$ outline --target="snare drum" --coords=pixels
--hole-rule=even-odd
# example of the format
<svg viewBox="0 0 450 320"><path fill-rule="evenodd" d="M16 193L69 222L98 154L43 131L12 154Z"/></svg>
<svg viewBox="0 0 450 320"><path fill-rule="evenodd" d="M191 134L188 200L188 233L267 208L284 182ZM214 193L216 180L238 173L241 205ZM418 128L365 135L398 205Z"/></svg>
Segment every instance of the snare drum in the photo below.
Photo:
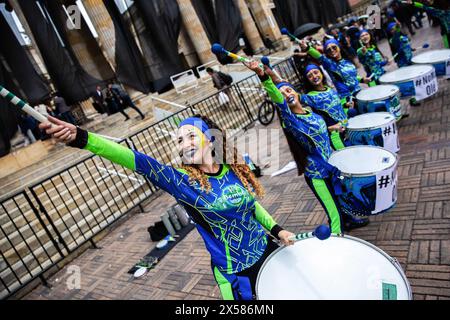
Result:
<svg viewBox="0 0 450 320"><path fill-rule="evenodd" d="M389 112L394 115L398 121L402 116L402 111L400 101L400 91L398 87L394 85L379 85L377 86L362 90L356 95L358 111L361 114L376 112Z"/></svg>
<svg viewBox="0 0 450 320"><path fill-rule="evenodd" d="M298 241L292 246L281 247L272 253L265 261L258 274L256 285L256 295L259 300L398 300L412 300L412 293L410 285L406 276L397 260L391 257L379 248L363 240L349 236L340 236L332 235L330 238L322 241L316 238L310 238Z"/></svg>
<svg viewBox="0 0 450 320"><path fill-rule="evenodd" d="M394 153L400 151L396 121L395 117L391 114L387 112L375 112L373 113L368 113L356 116L349 119L346 132L347 136L347 141L350 146L367 145L382 147Z"/></svg>
<svg viewBox="0 0 450 320"><path fill-rule="evenodd" d="M438 89L438 86L435 69L432 65L413 65L411 66L403 67L394 71L385 74L379 78L381 84L393 84L399 87L402 97L410 97L415 96L416 100L419 101L429 97L437 93Z"/></svg>
<svg viewBox="0 0 450 320"><path fill-rule="evenodd" d="M412 58L412 62L416 64L432 64L436 71L436 76L443 76L450 77L450 49L442 49L440 50L434 50L425 52L418 55Z"/></svg>
<svg viewBox="0 0 450 320"><path fill-rule="evenodd" d="M398 159L397 155L380 147L372 146L353 146L334 152L330 157L328 162L339 169L343 177L342 183L344 192L336 197L343 214L358 216L368 216L381 214L386 212L395 206L397 199L397 169Z"/></svg>

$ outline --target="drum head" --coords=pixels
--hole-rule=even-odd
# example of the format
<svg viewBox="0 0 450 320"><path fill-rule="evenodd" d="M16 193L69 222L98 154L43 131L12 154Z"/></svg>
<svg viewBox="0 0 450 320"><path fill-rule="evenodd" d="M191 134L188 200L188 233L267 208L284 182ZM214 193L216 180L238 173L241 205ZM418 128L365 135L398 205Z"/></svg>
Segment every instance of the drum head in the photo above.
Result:
<svg viewBox="0 0 450 320"><path fill-rule="evenodd" d="M334 152L330 157L328 162L339 169L345 174L362 175L368 175L385 170L396 164L397 156L391 152L380 147L372 146L354 146L352 147L348 147L339 151Z"/></svg>
<svg viewBox="0 0 450 320"><path fill-rule="evenodd" d="M387 112L376 112L372 113L368 113L356 116L348 120L348 129L353 130L361 130L366 129L368 130L374 128L379 128L384 126L392 122L395 122L395 117Z"/></svg>
<svg viewBox="0 0 450 320"><path fill-rule="evenodd" d="M258 299L263 300L299 300L303 299L358 300L378 300L387 299L406 300L412 298L409 284L401 268L386 253L362 240L348 236L342 237L333 236L323 241L314 238L298 241L292 246L282 248L274 252L266 261L259 273L256 288Z"/></svg>
<svg viewBox="0 0 450 320"><path fill-rule="evenodd" d="M368 89L361 90L356 96L357 100L364 101L374 101L386 99L395 95L399 92L399 88L397 86L393 85L379 85L377 86L368 88Z"/></svg>
<svg viewBox="0 0 450 320"><path fill-rule="evenodd" d="M401 82L410 81L431 71L434 67L430 65L413 65L411 66L403 67L391 72L387 73L380 77L380 83L396 83Z"/></svg>
<svg viewBox="0 0 450 320"><path fill-rule="evenodd" d="M441 50L434 50L425 52L418 55L412 58L412 62L418 64L431 64L444 62L450 59L450 49L443 49Z"/></svg>

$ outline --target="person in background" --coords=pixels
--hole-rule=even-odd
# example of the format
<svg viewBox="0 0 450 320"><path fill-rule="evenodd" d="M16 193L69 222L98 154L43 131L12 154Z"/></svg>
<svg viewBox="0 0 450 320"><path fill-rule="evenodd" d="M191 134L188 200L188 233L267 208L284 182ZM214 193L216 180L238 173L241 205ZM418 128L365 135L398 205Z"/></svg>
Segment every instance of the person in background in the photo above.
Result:
<svg viewBox="0 0 450 320"><path fill-rule="evenodd" d="M145 116L141 111L134 103L131 98L128 94L123 88L123 87L118 84L112 84L111 83L110 88L115 95L119 102L123 110L129 107L133 109L140 115L142 120L145 119Z"/></svg>
<svg viewBox="0 0 450 320"><path fill-rule="evenodd" d="M66 102L64 98L57 92L56 92L54 96L54 103L56 111L60 119L64 121L68 122L72 124L76 124L76 121L71 112L71 108Z"/></svg>
<svg viewBox="0 0 450 320"><path fill-rule="evenodd" d="M97 112L101 114L105 113L112 114L109 112L107 112L107 105L106 98L100 86L96 86L96 91L93 93L92 98L94 102L93 101L93 105Z"/></svg>
<svg viewBox="0 0 450 320"><path fill-rule="evenodd" d="M240 110L233 96L231 88L232 82L233 80L231 76L220 71L216 71L209 67L205 71L211 76L213 83L214 87L220 91L224 92L228 97L230 101L230 104L235 106L236 107L235 111L236 111Z"/></svg>

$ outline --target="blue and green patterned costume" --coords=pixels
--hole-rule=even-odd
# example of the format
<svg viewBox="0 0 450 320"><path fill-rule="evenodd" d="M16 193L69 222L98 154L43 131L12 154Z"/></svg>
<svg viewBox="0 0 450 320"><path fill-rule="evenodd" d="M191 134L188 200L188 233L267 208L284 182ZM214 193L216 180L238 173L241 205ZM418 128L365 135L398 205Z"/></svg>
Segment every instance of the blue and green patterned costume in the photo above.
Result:
<svg viewBox="0 0 450 320"><path fill-rule="evenodd" d="M442 32L444 45L445 49L450 47L449 43L450 39L449 40L450 34L450 10L443 10L428 6L425 5L421 3L415 2L413 2L414 6L415 6L424 10L431 15L439 19L442 26Z"/></svg>
<svg viewBox="0 0 450 320"><path fill-rule="evenodd" d="M340 98L343 103L348 97L356 95L361 89L360 85L361 77L358 76L357 70L354 64L348 60L342 59L338 61L335 61L323 55L318 51L314 48L311 47L308 51L308 54L314 58L320 61L324 68L329 74L335 86Z"/></svg>
<svg viewBox="0 0 450 320"><path fill-rule="evenodd" d="M272 232L275 237L282 229L244 186L228 164L222 164L217 175L207 175L211 188L210 192L206 193L197 182L190 182L188 174L184 170L165 165L142 153L129 149L91 133L78 129L77 134L77 142L74 146L86 149L113 162L135 171L149 179L152 183L173 196L187 211L195 223L198 231L202 237L211 256L213 271L222 293L225 299L253 299L252 283L245 277L239 277L239 273L248 270L262 259L263 255L267 253L269 240L264 228Z"/></svg>
<svg viewBox="0 0 450 320"><path fill-rule="evenodd" d="M389 40L394 55L398 54L395 60L399 68L406 66L412 65L412 59L413 55L411 45L409 39L406 35L402 34L400 30L395 26L395 32L393 36Z"/></svg>
<svg viewBox="0 0 450 320"><path fill-rule="evenodd" d="M322 205L328 217L330 227L333 233L342 233L342 223L341 216L334 193L329 169L322 164L327 162L332 152L327 126L322 117L314 113L308 108L304 108L306 114L294 114L290 109L285 99L277 87L267 75L263 75L260 79L265 89L271 98L277 105L279 109L283 126L291 133L308 154L307 159L307 164L305 170L305 179ZM290 85L286 83L282 83L277 86Z"/></svg>
<svg viewBox="0 0 450 320"><path fill-rule="evenodd" d="M383 68L387 63L387 61L383 59L381 53L377 50L375 46L370 46L364 55L362 48L359 48L357 52L358 58L360 62L364 67L367 73L367 77L373 75L372 80L378 82L379 78L386 72Z"/></svg>
<svg viewBox="0 0 450 320"><path fill-rule="evenodd" d="M340 123L342 127L347 127L348 123L348 118L342 106L338 93L333 88L328 87L323 91L311 91L306 94L300 96L301 103L311 107L315 113L319 114L324 120L327 127ZM334 150L342 150L345 146L342 140L340 133L335 131L332 132L328 131L329 137Z"/></svg>

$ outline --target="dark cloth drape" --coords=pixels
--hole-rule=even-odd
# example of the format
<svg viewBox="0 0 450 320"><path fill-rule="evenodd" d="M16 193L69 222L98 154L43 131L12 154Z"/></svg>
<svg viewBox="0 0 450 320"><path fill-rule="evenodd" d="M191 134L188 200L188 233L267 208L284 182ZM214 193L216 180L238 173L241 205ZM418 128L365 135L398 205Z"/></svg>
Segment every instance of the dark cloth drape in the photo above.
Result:
<svg viewBox="0 0 450 320"><path fill-rule="evenodd" d="M38 104L43 102L49 98L50 94L50 88L43 78L38 74L23 46L22 47L9 25L4 16L0 13L0 34L2 34L2 41L0 41L0 54L5 60L12 74L11 76L20 84L20 92L13 92L24 100L26 100L31 104ZM24 96L20 95L23 91Z"/></svg>
<svg viewBox="0 0 450 320"><path fill-rule="evenodd" d="M146 59L149 64L149 77L152 82L154 91L161 92L171 87L170 76L184 71L178 51L178 39L181 27L181 14L176 0L155 0L151 1L145 0L135 0L134 5L136 6L135 17L141 19L145 26L145 31L140 34L140 39L144 42L147 49Z"/></svg>
<svg viewBox="0 0 450 320"><path fill-rule="evenodd" d="M211 43L220 43L226 50L236 53L240 48L239 43L239 39L243 34L243 29L241 15L238 7L234 0L214 0L214 7L212 0L193 0L192 3L199 18L206 32ZM233 60L223 55L219 55L218 58L221 63L224 64L232 62Z"/></svg>
<svg viewBox="0 0 450 320"><path fill-rule="evenodd" d="M348 0L274 0L276 7L275 14L278 24L282 27L286 27L292 32L300 26L306 23L312 22L320 24L326 28L329 23L334 23L337 18L351 12L351 9Z"/></svg>
<svg viewBox="0 0 450 320"><path fill-rule="evenodd" d="M0 98L0 157L7 155L10 151L11 147L10 140L14 136L18 129L18 121L20 112L17 107L14 106L5 99ZM12 92L17 92L18 90L4 66L0 60L0 83L6 88Z"/></svg>
<svg viewBox="0 0 450 320"><path fill-rule="evenodd" d="M18 0L25 17L36 41L36 44L42 54L46 67L55 86L60 93L65 99L68 104L74 104L89 98L90 93L94 91L97 84L104 84L104 82L93 77L85 71L77 59L67 39L64 26L67 20L62 18L62 8L59 1L51 0L40 0L36 1L22 0ZM65 46L63 46L58 36L53 27L52 22L54 23ZM45 16L43 14L36 2L43 8Z"/></svg>
<svg viewBox="0 0 450 320"><path fill-rule="evenodd" d="M115 46L115 52L116 74L119 81L143 93L148 93L150 89L150 84L144 69L145 64L142 56L131 32L127 26L119 10L113 1L109 0L102 0L109 13L114 25L115 31L115 37L116 41Z"/></svg>

